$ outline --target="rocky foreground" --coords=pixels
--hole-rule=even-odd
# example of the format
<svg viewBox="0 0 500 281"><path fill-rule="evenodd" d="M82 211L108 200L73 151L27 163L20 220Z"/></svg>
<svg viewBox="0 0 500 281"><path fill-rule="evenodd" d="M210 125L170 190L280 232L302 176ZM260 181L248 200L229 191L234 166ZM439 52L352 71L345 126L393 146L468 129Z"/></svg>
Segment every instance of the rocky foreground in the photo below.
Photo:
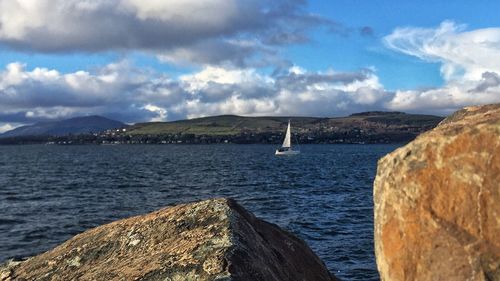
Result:
<svg viewBox="0 0 500 281"><path fill-rule="evenodd" d="M19 263L11 263L0 269L0 280L167 280L171 281L194 280L271 281L275 280L318 281L338 280L330 274L322 262L303 241L274 225L258 219L231 199L213 199L164 209L148 214L118 221L89 230L76 236L52 250Z"/></svg>
<svg viewBox="0 0 500 281"><path fill-rule="evenodd" d="M388 155L379 161L374 190L375 216L375 244L378 267L382 280L500 280L500 104L477 107L469 107L456 113L443 121L437 128L422 135L409 144Z"/></svg>

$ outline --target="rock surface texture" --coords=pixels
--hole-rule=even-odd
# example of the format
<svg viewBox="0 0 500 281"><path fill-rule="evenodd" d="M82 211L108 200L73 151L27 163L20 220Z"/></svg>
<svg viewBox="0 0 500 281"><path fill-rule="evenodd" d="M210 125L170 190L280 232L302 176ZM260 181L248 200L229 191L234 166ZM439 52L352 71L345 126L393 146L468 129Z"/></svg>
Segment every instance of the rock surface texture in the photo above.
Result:
<svg viewBox="0 0 500 281"><path fill-rule="evenodd" d="M378 267L382 280L500 280L500 104L475 107L469 107L457 112L440 123L438 127L420 136L416 140L386 156L379 161L374 190L375 216L375 245Z"/></svg>
<svg viewBox="0 0 500 281"><path fill-rule="evenodd" d="M146 215L134 217L118 221L89 230L76 236L52 250L19 263L9 263L0 270L0 280L167 280L171 281L182 280L264 280L268 281L277 280L317 281L338 280L330 274L322 262L303 241L274 225L256 218L231 199L214 199L163 209Z"/></svg>

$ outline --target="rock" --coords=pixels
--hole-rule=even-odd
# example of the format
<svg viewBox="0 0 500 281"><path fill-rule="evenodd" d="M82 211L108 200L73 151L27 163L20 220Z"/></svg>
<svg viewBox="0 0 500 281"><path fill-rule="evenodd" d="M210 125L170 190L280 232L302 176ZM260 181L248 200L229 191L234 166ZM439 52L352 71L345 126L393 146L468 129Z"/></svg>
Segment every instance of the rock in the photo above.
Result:
<svg viewBox="0 0 500 281"><path fill-rule="evenodd" d="M267 280L289 280L306 281L337 280L326 268L322 262L303 241L274 225L258 219L231 199L215 199L163 209L149 214L118 221L89 230L72 238L54 249L7 268L3 271L1 280L167 280L171 281L184 280Z"/></svg>
<svg viewBox="0 0 500 281"><path fill-rule="evenodd" d="M12 280L12 277L13 271L11 270L22 262L20 261L9 260L9 261L2 265L0 265L0 280Z"/></svg>
<svg viewBox="0 0 500 281"><path fill-rule="evenodd" d="M378 268L382 280L500 280L500 104L475 107L469 107L459 111L443 121L433 130L425 133L409 144L380 159L374 186L375 220L375 246Z"/></svg>

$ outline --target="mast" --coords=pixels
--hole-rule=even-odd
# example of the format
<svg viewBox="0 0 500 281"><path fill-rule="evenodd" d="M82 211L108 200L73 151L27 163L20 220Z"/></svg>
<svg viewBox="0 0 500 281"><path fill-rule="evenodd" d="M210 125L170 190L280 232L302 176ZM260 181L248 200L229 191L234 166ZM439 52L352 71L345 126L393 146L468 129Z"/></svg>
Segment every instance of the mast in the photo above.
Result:
<svg viewBox="0 0 500 281"><path fill-rule="evenodd" d="M289 120L287 130L285 136L285 138L282 145L283 148L290 148L291 146L291 137L290 126L290 122Z"/></svg>

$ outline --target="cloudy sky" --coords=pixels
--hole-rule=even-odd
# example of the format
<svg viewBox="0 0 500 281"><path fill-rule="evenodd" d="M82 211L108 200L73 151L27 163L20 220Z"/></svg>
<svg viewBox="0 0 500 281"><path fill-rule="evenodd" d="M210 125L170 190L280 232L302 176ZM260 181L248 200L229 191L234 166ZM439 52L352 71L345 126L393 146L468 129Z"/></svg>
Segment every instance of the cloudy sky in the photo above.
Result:
<svg viewBox="0 0 500 281"><path fill-rule="evenodd" d="M25 124L46 120L98 114L130 123L145 121L165 121L221 114L236 114L249 116L270 115L341 116L360 111L385 110L445 115L466 105L500 102L500 2L492 0L418 1L395 1L334 0L330 1L280 0L269 1L259 0L0 0L0 132Z"/></svg>

